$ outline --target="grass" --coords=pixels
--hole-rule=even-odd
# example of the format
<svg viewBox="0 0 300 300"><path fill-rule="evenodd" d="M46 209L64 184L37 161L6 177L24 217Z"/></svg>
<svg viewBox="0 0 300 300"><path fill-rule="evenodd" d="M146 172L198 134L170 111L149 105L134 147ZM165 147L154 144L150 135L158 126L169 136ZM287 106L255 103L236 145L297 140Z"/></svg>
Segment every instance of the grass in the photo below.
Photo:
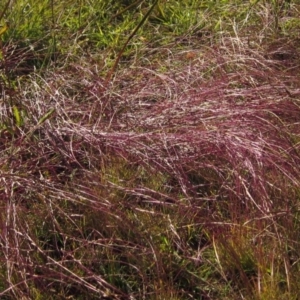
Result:
<svg viewBox="0 0 300 300"><path fill-rule="evenodd" d="M1 299L230 299L299 299L299 230L300 164L299 47L299 4L295 1L220 1L216 4L209 1L160 1L154 6L154 1L118 2L81 0L76 3L48 1L35 2L22 0L0 5L1 22L9 28L1 33L0 68L1 105L0 110L0 229L0 291ZM153 10L141 26L142 20L153 5Z"/></svg>

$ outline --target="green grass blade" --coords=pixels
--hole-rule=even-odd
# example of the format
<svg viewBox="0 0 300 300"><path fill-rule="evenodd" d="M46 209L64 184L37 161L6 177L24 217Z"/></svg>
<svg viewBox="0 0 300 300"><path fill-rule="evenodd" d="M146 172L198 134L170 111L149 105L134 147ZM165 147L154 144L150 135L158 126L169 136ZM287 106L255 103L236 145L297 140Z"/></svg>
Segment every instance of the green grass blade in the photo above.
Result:
<svg viewBox="0 0 300 300"><path fill-rule="evenodd" d="M15 119L15 123L17 126L18 127L19 127L23 125L23 121L19 110L14 104L12 108L13 110L13 114Z"/></svg>
<svg viewBox="0 0 300 300"><path fill-rule="evenodd" d="M40 118L37 125L39 125L43 123L48 119L49 119L54 112L55 112L55 108L51 108L44 116Z"/></svg>

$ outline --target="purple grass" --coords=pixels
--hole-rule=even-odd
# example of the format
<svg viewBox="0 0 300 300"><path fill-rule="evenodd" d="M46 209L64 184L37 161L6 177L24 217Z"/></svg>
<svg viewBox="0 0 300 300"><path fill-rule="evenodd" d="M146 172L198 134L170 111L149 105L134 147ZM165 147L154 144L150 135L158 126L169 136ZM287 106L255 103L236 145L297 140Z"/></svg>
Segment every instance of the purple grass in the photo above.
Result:
<svg viewBox="0 0 300 300"><path fill-rule="evenodd" d="M238 286L245 285L248 295L262 294L263 263L259 261L260 255L269 255L266 259L274 264L266 248L276 244L279 250L278 263L283 269L288 293L297 289L290 281L295 274L284 250L286 245L296 253L300 245L292 228L299 208L300 161L299 152L300 139L299 70L295 55L277 56L274 51L252 49L248 43L235 37L223 37L219 45L209 48L193 49L193 55L187 55L188 51L170 50L160 58L163 66L148 62L119 72L106 90L102 81L85 61L65 67L67 71L49 71L42 77L31 74L31 85L19 79L19 89L15 96L4 95L0 118L5 127L1 131L1 216L1 268L5 270L4 286L0 294L18 299L35 298L33 286L43 294L50 291L69 297L78 293L89 293L93 298L124 299L147 299L148 296L161 293L164 285L185 299L216 299L221 296L213 289L218 278L218 284L231 284L231 297ZM255 238L260 246L251 253L257 260L251 279L243 268L241 250ZM206 289L199 290L198 266L202 263L210 267L215 279L206 279ZM22 126L15 125L11 103L16 106L24 120ZM55 113L43 122L38 121L54 107ZM196 241L192 241L191 227L195 231ZM215 260L208 256L215 252ZM240 273L240 282L234 273ZM231 258L226 261L225 251Z"/></svg>

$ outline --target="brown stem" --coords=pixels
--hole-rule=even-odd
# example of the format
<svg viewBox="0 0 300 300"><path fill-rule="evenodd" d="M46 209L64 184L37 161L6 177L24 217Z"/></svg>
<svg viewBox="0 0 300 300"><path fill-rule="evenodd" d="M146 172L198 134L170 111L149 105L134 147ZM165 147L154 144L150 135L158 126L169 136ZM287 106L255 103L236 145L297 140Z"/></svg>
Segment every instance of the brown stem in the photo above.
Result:
<svg viewBox="0 0 300 300"><path fill-rule="evenodd" d="M107 86L110 81L113 74L115 73L116 69L121 57L123 54L125 50L125 49L130 41L135 35L140 28L145 22L148 17L158 2L160 0L156 0L145 15L141 21L133 31L130 35L127 40L118 54L118 55L113 66L109 71L105 79L105 86Z"/></svg>

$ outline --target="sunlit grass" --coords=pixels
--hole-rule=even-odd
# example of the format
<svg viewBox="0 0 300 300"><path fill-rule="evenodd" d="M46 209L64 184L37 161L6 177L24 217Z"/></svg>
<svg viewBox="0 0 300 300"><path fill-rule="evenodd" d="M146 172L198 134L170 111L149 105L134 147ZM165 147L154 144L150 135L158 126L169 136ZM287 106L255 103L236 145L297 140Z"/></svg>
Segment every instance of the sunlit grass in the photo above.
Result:
<svg viewBox="0 0 300 300"><path fill-rule="evenodd" d="M138 27L154 1L138 1L133 5L128 1L41 1L22 1L11 2L0 21L9 26L0 37L0 90L1 96L0 119L0 221L1 227L0 250L0 299L288 299L299 298L299 143L300 139L299 70L299 38L298 27L299 3L277 1L185 1L159 1L143 25ZM121 61L108 77L119 55ZM119 52L127 41L124 53ZM0 13L6 4L0 3Z"/></svg>

